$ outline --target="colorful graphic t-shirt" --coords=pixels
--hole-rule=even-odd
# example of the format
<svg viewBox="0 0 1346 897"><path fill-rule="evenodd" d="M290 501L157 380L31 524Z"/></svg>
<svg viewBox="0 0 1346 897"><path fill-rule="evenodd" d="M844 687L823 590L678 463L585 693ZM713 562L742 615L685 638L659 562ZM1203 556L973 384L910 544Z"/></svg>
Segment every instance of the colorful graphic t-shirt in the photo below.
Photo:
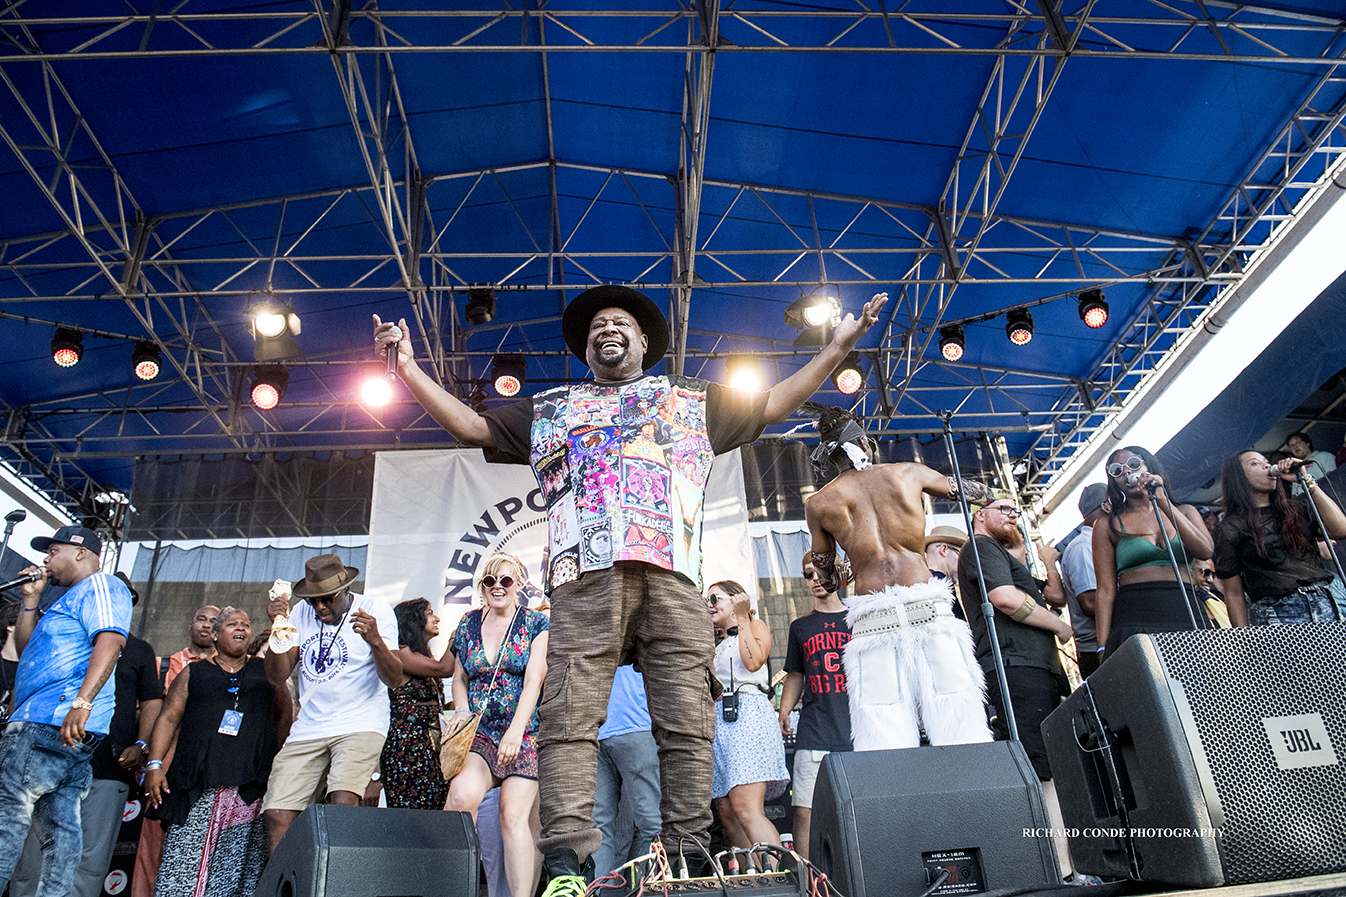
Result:
<svg viewBox="0 0 1346 897"><path fill-rule="evenodd" d="M546 591L578 578L585 571L607 568L617 561L643 561L679 574L699 587L704 491L714 455L752 441L762 432L766 393L742 393L695 378L648 376L616 384L588 382L554 389L486 416L497 449L486 451L487 461L531 464L537 477L549 518L549 549L543 571Z"/></svg>
<svg viewBox="0 0 1346 897"><path fill-rule="evenodd" d="M847 751L853 749L846 678L842 661L845 649L851 638L851 630L846 621L847 612L821 613L816 611L791 622L784 671L804 674L805 684L796 737L796 748L800 750Z"/></svg>

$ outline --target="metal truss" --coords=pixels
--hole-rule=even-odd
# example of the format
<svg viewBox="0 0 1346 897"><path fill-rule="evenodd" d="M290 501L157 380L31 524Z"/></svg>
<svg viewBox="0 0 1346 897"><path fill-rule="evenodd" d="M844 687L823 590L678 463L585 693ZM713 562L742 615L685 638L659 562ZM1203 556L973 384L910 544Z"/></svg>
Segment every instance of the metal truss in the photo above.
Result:
<svg viewBox="0 0 1346 897"><path fill-rule="evenodd" d="M503 4L475 9L386 10L370 4L357 10L343 0L335 16L329 10L215 11L180 3L167 13L149 0L137 0L125 15L23 16L24 25L44 35L40 49L0 27L6 38L0 51L36 61L77 58L105 59L237 55L467 53L623 51L661 53L700 53L706 50L702 3L671 3L662 8L572 9L544 3L535 9ZM794 9L767 4L730 3L717 11L719 40L710 43L721 52L889 53L1055 57L1096 55L1212 61L1243 60L1322 67L1323 59L1304 48L1305 39L1330 41L1342 28L1342 17L1307 13L1268 5L1200 0L1154 0L1127 14L1110 14L1114 4L1083 0L1069 5L1012 0L995 12L953 12L947 4L905 3L890 13L883 4L836 3L832 10L819 3ZM379 34L377 41L329 44L333 21L341 21L350 33ZM1024 32L1073 35L1074 42L1018 42ZM6 17L17 19L25 3L10 3Z"/></svg>
<svg viewBox="0 0 1346 897"><path fill-rule="evenodd" d="M157 345L191 399L156 402L164 384L6 408L5 453L25 477L82 515L97 515L101 486L84 461L159 452L274 453L443 445L444 432L424 413L395 427L330 388L322 399L285 406L304 418L286 423L239 400L246 362L226 340L224 310L287 275L286 294L406 296L423 357L439 381L466 398L478 385L495 340L553 331L561 307L528 320L468 331L455 316L453 297L488 282L504 296L590 287L596 265L620 260L648 290L668 290L674 331L673 372L748 346L784 361L797 352L762 335L697 333L690 328L692 303L717 290L812 288L820 283L888 287L896 293L881 347L870 354L879 385L853 400L879 431L892 435L934 430L937 410L979 403L978 424L989 430L1034 433L1027 491L1033 497L1130 399L1192 329L1209 320L1246 270L1346 153L1340 39L1346 19L1215 0L1169 0L1147 4L1144 15L1115 16L1108 0L1012 2L995 14L952 13L909 2L898 12L861 8L791 10L718 0L651 10L513 9L404 11L315 0L311 9L232 13L176 8L117 16L32 16L23 1L0 8L0 76L21 114L0 118L0 136L62 218L63 229L0 242L0 272L24 292L0 298L0 305L118 298ZM1066 64L1085 57L1274 63L1320 74L1319 83L1209 225L1197 236L1140 233L1004 215L999 204ZM342 188L186 211L156 212L138 203L59 78L55 67L77 59L328 54L368 178ZM937 206L705 178L705 157L717 53L885 53L995 57L991 73ZM617 51L685 54L679 172L641 171L557 158L548 119L548 159L534 164L432 174L422 173L394 67L405 53L531 53L576 52ZM955 293L979 285L1033 284L1045 301L1094 284L1145 283L1148 302L1086 378L925 360ZM512 206L522 177L547 176L551 208L546 234L523 228L517 243L486 252L453 249L469 203L486 195ZM588 250L578 235L584 219L562 221L561 183L572 197L584 183L588 210L613 201L639 210L663 240L658 250L613 253ZM363 254L323 253L307 237L339 219L377 235ZM775 245L745 248L727 236L740 218L774 225ZM569 353L525 348L547 379L569 379ZM222 226L237 236L226 249L186 251L196 233ZM41 67L41 90L23 90L12 73L19 66ZM1055 397L1048 411L1019 400L1029 392ZM361 359L343 354L301 363L355 365Z"/></svg>

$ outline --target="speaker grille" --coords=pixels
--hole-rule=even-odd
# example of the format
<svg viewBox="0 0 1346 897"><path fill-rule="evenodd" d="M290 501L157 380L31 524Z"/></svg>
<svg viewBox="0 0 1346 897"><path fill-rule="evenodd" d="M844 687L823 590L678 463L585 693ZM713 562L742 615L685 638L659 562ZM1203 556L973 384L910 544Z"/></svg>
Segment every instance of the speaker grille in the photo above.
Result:
<svg viewBox="0 0 1346 897"><path fill-rule="evenodd" d="M1183 685L1224 815L1220 844L1227 883L1273 880L1346 869L1346 714L1342 710L1346 686L1346 624L1332 623L1157 634L1152 636L1168 674ZM1334 765L1281 769L1263 719L1320 713L1338 762Z"/></svg>

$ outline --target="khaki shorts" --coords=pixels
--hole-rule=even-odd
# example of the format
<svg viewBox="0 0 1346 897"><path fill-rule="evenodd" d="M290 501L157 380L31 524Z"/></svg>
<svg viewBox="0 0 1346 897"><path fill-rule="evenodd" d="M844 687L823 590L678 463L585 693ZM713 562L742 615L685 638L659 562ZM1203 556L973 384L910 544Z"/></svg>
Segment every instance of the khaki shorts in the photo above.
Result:
<svg viewBox="0 0 1346 897"><path fill-rule="evenodd" d="M326 795L336 791L346 791L362 796L378 763L386 736L375 732L355 732L329 738L286 742L274 760L262 810L286 810L301 811Z"/></svg>
<svg viewBox="0 0 1346 897"><path fill-rule="evenodd" d="M794 753L792 784L792 806L811 808L813 803L813 796L822 760L830 751L798 750Z"/></svg>

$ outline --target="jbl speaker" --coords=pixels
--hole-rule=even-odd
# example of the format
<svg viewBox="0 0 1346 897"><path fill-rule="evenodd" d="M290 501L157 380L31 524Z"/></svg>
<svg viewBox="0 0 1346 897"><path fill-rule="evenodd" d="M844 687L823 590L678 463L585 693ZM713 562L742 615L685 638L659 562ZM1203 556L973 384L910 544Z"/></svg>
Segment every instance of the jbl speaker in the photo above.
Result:
<svg viewBox="0 0 1346 897"><path fill-rule="evenodd" d="M313 805L301 813L288 830L265 867L256 892L257 897L379 897L386 894L402 897L477 897L479 872L479 844L470 815L462 812Z"/></svg>
<svg viewBox="0 0 1346 897"><path fill-rule="evenodd" d="M1005 889L1043 889L1062 884L1037 777L1018 741L980 744L920 747L900 750L830 753L823 761L816 784L811 820L810 861L822 869L845 897L918 897L946 870L951 876L934 894L966 894Z"/></svg>
<svg viewBox="0 0 1346 897"><path fill-rule="evenodd" d="M1186 886L1218 886L1346 871L1346 766L1336 749L1346 744L1346 624L1331 623L1198 631L1132 637L1046 720L1042 727L1075 865L1082 872Z"/></svg>

